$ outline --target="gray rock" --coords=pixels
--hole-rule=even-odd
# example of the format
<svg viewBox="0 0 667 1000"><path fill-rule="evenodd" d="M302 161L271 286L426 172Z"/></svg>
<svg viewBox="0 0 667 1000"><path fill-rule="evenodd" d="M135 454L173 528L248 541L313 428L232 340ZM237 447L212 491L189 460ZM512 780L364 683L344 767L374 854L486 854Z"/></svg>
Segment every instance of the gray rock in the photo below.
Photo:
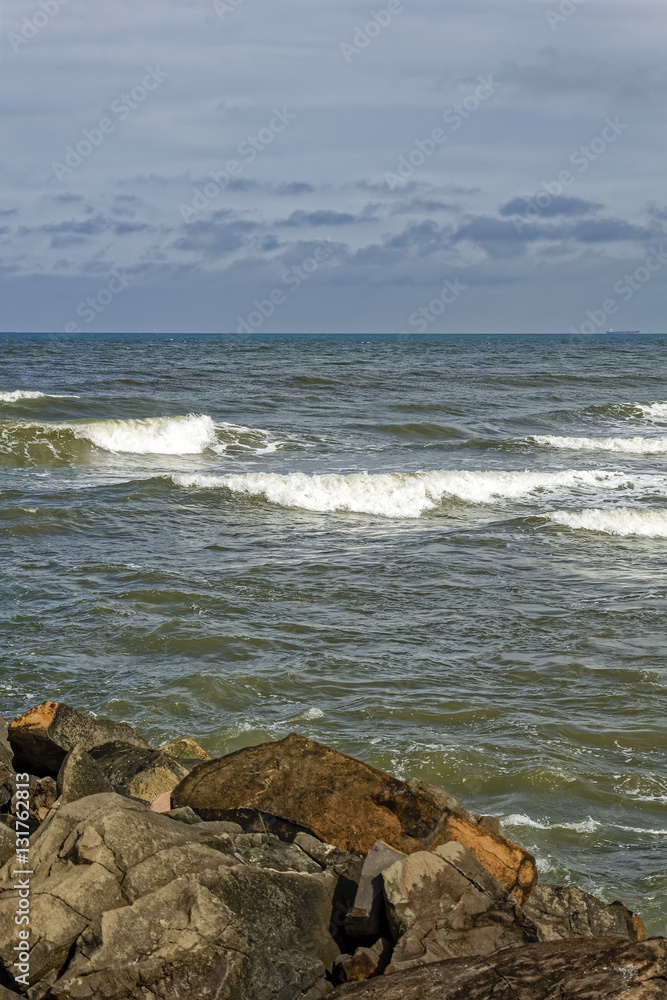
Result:
<svg viewBox="0 0 667 1000"><path fill-rule="evenodd" d="M632 912L621 902L607 904L593 896L575 887L558 887L547 885L538 885L530 900L522 906L525 913L537 927L540 942L595 936L621 936L636 941L645 940L646 934L640 917Z"/></svg>
<svg viewBox="0 0 667 1000"><path fill-rule="evenodd" d="M537 930L512 897L461 844L450 842L430 852L417 852L395 863L382 874L390 930L396 945L388 973L442 960L475 955L489 955L501 948L523 945L538 938Z"/></svg>
<svg viewBox="0 0 667 1000"><path fill-rule="evenodd" d="M14 789L14 780L13 754L8 739L8 723L0 716L0 809L8 808Z"/></svg>
<svg viewBox="0 0 667 1000"><path fill-rule="evenodd" d="M87 750L106 742L117 740L145 748L150 747L129 725L87 715L63 703L47 701L31 709L10 723L8 734L9 741L15 757L14 763L15 771L56 778L62 762L68 751L79 745Z"/></svg>
<svg viewBox="0 0 667 1000"><path fill-rule="evenodd" d="M392 943L386 939L381 938L369 947L358 947L353 955L347 954L338 956L334 962L334 978L336 982L356 982L365 980L382 973L388 964L392 953Z"/></svg>
<svg viewBox="0 0 667 1000"><path fill-rule="evenodd" d="M31 1000L172 1000L317 1000L332 990L326 978L339 951L328 929L338 878L331 868L324 869L295 844L284 844L268 834L256 838L215 828L229 824L177 822L127 797L109 793L86 797L52 811L32 841ZM0 871L0 961L11 965L15 937L13 918L16 902L10 866Z"/></svg>
<svg viewBox="0 0 667 1000"><path fill-rule="evenodd" d="M190 772L185 766L161 751L148 750L118 741L112 741L90 749L89 753L104 777L117 791L151 803L158 795L172 790Z"/></svg>
<svg viewBox="0 0 667 1000"><path fill-rule="evenodd" d="M353 905L345 917L345 930L352 937L362 938L367 937L376 937L380 932L384 909L384 891L381 873L396 862L406 857L405 853L397 851L382 841L376 841L364 861L358 888Z"/></svg>
<svg viewBox="0 0 667 1000"><path fill-rule="evenodd" d="M57 777L57 789L62 805L72 802L90 795L114 791L113 786L104 776L101 770L84 748L78 745L65 756Z"/></svg>
<svg viewBox="0 0 667 1000"><path fill-rule="evenodd" d="M667 977L667 939L654 939L641 943L624 941L614 937L530 944L523 948L504 950L486 958L474 957L442 962L353 985L342 986L330 1000L665 1000Z"/></svg>
<svg viewBox="0 0 667 1000"><path fill-rule="evenodd" d="M202 823L201 818L189 807L185 806L167 811L162 815L165 815L172 819L192 825Z"/></svg>
<svg viewBox="0 0 667 1000"><path fill-rule="evenodd" d="M36 829L46 818L50 810L57 800L57 788L56 783L51 777L35 778L31 776L30 783L29 812L32 828Z"/></svg>

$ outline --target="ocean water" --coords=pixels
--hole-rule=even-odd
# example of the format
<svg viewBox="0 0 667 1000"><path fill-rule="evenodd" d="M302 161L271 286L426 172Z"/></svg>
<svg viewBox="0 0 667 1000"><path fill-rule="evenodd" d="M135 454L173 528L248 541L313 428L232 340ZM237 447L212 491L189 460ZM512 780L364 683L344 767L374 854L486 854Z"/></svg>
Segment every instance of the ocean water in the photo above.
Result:
<svg viewBox="0 0 667 1000"><path fill-rule="evenodd" d="M667 933L666 659L667 655L667 338L471 337L51 337L2 335L0 339L0 553L1 559L0 712L9 717L48 697L132 723L151 741L191 735L215 756L296 730L394 773L440 783L471 809L501 815L507 835L536 853L542 880L579 885L610 900L621 898L643 915L650 933Z"/></svg>

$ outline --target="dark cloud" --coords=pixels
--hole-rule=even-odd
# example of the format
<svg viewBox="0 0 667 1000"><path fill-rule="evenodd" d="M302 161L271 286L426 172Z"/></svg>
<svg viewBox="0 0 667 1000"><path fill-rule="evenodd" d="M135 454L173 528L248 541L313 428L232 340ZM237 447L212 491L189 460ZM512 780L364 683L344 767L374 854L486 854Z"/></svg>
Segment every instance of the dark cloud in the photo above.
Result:
<svg viewBox="0 0 667 1000"><path fill-rule="evenodd" d="M84 201L83 196L67 192L64 192L59 194L52 196L53 200L58 202L65 203L75 203Z"/></svg>
<svg viewBox="0 0 667 1000"><path fill-rule="evenodd" d="M281 184L277 185L274 189L277 194L282 195L298 196L315 192L315 187L311 184L304 182L291 182L289 183Z"/></svg>
<svg viewBox="0 0 667 1000"><path fill-rule="evenodd" d="M357 217L351 214L327 209L320 210L313 211L295 210L287 219L279 221L277 225L285 227L296 227L305 226L309 227L334 226L357 222Z"/></svg>
<svg viewBox="0 0 667 1000"><path fill-rule="evenodd" d="M15 208L10 209L0 209L0 217L12 217L17 215L19 211Z"/></svg>
<svg viewBox="0 0 667 1000"><path fill-rule="evenodd" d="M242 248L246 244L248 236L258 229L258 224L251 221L238 219L225 221L217 217L210 220L202 220L190 222L185 228L185 234L174 241L172 245L176 250L196 252L207 258L220 258ZM215 213L219 215L227 213Z"/></svg>
<svg viewBox="0 0 667 1000"><path fill-rule="evenodd" d="M544 208L540 207L539 212L540 217L577 216L592 214L602 210L603 204L574 197L555 196ZM534 204L533 198L515 198L502 206L499 210L500 215L505 217L517 215L524 216L530 205Z"/></svg>

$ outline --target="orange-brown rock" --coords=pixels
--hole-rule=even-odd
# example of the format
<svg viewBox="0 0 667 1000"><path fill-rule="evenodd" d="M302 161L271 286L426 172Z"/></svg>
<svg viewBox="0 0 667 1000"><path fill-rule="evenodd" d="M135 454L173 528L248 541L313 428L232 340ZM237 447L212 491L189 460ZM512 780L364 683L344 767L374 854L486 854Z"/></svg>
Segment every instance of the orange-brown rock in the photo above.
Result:
<svg viewBox="0 0 667 1000"><path fill-rule="evenodd" d="M148 744L127 724L83 714L65 703L46 701L31 709L12 721L7 734L14 756L14 766L17 771L25 771L35 775L57 777L61 765L68 752L77 746L87 750L113 740L117 740L140 747L149 748Z"/></svg>
<svg viewBox="0 0 667 1000"><path fill-rule="evenodd" d="M365 855L379 838L403 853L432 849L453 839L464 845L498 881L521 902L528 898L538 878L533 856L480 823L443 792L422 783L401 781L364 763L295 733L282 740L240 750L223 758L199 765L172 791L172 806L189 806L205 820L230 820L276 830L298 828L353 854Z"/></svg>

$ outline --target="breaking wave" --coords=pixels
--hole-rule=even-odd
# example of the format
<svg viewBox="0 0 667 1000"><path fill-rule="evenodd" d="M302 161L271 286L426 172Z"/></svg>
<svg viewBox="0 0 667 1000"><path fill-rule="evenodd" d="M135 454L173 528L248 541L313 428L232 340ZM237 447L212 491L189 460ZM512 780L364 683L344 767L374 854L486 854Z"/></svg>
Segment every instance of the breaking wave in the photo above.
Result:
<svg viewBox="0 0 667 1000"><path fill-rule="evenodd" d="M621 473L569 471L559 472L532 472L438 471L410 473L303 474L254 473L222 475L199 474L171 476L177 486L205 489L224 489L237 494L259 496L282 507L303 509L316 512L351 512L393 517L417 518L424 513L436 509L443 499L449 497L476 504L487 504L499 499L518 499L537 491L545 492L570 487L616 487L622 480Z"/></svg>
<svg viewBox="0 0 667 1000"><path fill-rule="evenodd" d="M555 511L548 516L556 524L574 529L580 529L618 536L640 536L652 538L667 538L667 509L642 510L627 508L618 508L609 510L592 509L579 512Z"/></svg>
<svg viewBox="0 0 667 1000"><path fill-rule="evenodd" d="M552 830L556 829L572 831L582 833L592 833L602 829L616 829L626 832L644 835L663 836L667 835L667 830L661 829L641 828L612 823L604 823L589 817L584 821L565 823L551 823L547 820L535 820L524 814L511 814L502 819L502 825L509 827L523 827L544 830Z"/></svg>
<svg viewBox="0 0 667 1000"><path fill-rule="evenodd" d="M631 454L643 454L647 455L667 453L667 437L646 438L637 436L632 438L616 437L573 437L550 435L531 435L524 440L528 443L543 447L576 451L600 451Z"/></svg>
<svg viewBox="0 0 667 1000"><path fill-rule="evenodd" d="M10 403L17 402L24 400L32 400L42 398L54 398L58 399L71 398L81 398L78 396L69 394L65 395L53 394L44 393L40 391L18 390L6 391L0 392L0 402Z"/></svg>

